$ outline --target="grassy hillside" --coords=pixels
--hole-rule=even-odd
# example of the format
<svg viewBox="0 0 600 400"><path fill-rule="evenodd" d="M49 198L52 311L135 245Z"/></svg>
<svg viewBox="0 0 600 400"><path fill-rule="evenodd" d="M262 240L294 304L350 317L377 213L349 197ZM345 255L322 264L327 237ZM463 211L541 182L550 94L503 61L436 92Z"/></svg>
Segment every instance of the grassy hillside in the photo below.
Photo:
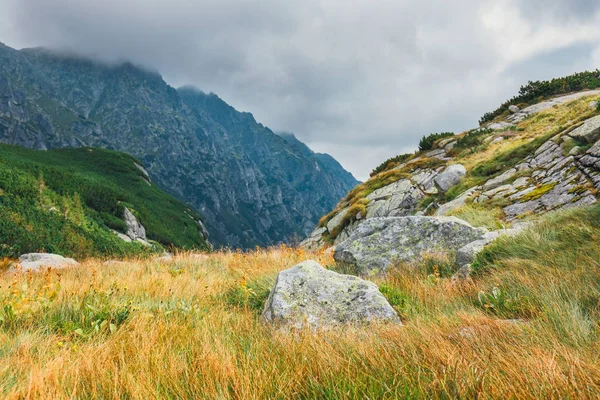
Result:
<svg viewBox="0 0 600 400"><path fill-rule="evenodd" d="M204 257L192 254L179 255L171 264L131 260L126 268L89 261L80 267L47 274L0 276L0 299L5 306L0 312L0 394L9 398L227 398L312 398L327 399L350 398L600 398L600 210L600 206L547 215L539 224L516 237L501 239L480 257L473 282L454 286L449 277L454 269L444 255L433 255L411 268L399 268L376 283L402 317L405 326L381 325L346 327L318 333L281 331L260 322L260 313L276 273L310 257L329 266L334 262L326 253L313 254L285 247L248 253L220 252Z"/></svg>
<svg viewBox="0 0 600 400"><path fill-rule="evenodd" d="M23 253L38 251L56 252L63 255L81 257L109 255L118 256L137 254L147 251L138 243L125 243L109 230L126 231L126 225L122 219L124 207L130 208L145 227L148 238L166 246L175 246L183 248L206 248L206 243L193 219L199 220L200 216L182 203L147 182L142 172L135 164L140 162L126 154L105 150L87 148L46 151L37 151L0 144L0 257L16 257Z"/></svg>

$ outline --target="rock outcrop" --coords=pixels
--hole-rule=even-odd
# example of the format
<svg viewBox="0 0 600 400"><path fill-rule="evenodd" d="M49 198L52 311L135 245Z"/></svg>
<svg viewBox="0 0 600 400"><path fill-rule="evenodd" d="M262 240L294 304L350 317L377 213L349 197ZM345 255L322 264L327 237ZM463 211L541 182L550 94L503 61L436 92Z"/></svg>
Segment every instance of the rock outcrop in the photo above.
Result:
<svg viewBox="0 0 600 400"><path fill-rule="evenodd" d="M410 177L401 179L375 190L366 196L365 212L358 213L350 224L342 226L350 207L345 207L339 210L324 226L316 228L300 245L308 249L317 249L330 245L323 238L335 233L333 244L337 245L347 239L352 233L364 220L383 217L405 216L414 214L420 202L427 196L436 195L440 192L448 189L457 183L464 175L464 167L458 164L447 166L421 167L420 163L425 160L440 157L445 160L450 159L445 156L455 142L453 138L443 142L448 150L438 149L428 152L422 157L415 158L396 167L396 170L410 170Z"/></svg>
<svg viewBox="0 0 600 400"><path fill-rule="evenodd" d="M334 258L340 267L349 272L363 276L368 276L385 273L392 265L417 259L424 253L436 251L453 252L474 241L483 239L488 230L473 227L467 223L455 217L441 217L407 216L369 219L360 224L347 240L336 246Z"/></svg>
<svg viewBox="0 0 600 400"><path fill-rule="evenodd" d="M131 211L126 207L124 209L124 220L127 226L127 230L126 235L128 237L133 241L138 241L147 246L151 245L147 242L146 231L144 227L137 219Z"/></svg>
<svg viewBox="0 0 600 400"><path fill-rule="evenodd" d="M349 323L363 323L379 321L386 321L401 324L400 320L397 314L380 292L375 284L350 275L343 275L326 269L317 263L309 260L279 273L274 286L266 303L262 316L264 321L282 327L321 329Z"/></svg>
<svg viewBox="0 0 600 400"><path fill-rule="evenodd" d="M73 259L54 254L46 253L30 253L22 255L19 259L19 263L21 271L31 271L35 272L48 267L57 268L63 268L69 266L78 265L78 262Z"/></svg>

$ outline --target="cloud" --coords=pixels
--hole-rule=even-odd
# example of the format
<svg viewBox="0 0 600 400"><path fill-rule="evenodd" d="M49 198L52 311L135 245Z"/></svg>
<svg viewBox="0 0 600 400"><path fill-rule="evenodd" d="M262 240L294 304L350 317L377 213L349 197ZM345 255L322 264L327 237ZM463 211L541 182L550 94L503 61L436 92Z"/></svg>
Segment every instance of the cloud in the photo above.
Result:
<svg viewBox="0 0 600 400"><path fill-rule="evenodd" d="M129 60L159 70L171 85L193 84L206 91L213 91L238 109L252 112L258 120L275 130L292 131L316 150L331 153L359 178L366 179L369 171L385 159L400 153L414 150L421 136L434 131L459 131L474 127L479 117L515 93L525 79L546 78L596 67L599 58L600 20L598 2L587 0L463 0L456 2L441 0L355 0L252 1L248 0L113 0L95 1L65 0L0 0L1 40L15 47L40 45L72 51L107 60Z"/></svg>

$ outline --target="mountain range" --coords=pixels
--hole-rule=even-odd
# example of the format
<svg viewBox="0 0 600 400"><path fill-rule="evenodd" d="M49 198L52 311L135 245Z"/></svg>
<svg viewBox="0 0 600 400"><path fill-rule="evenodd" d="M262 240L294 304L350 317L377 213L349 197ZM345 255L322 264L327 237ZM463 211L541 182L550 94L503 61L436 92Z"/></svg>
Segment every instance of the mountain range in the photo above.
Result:
<svg viewBox="0 0 600 400"><path fill-rule="evenodd" d="M256 121L252 114L238 111L214 94L208 94L189 86L176 89L168 85L159 73L128 63L107 64L77 56L60 54L43 48L16 50L0 44L0 142L41 150L74 147L104 148L128 153L142 162L157 186L199 211L214 245L245 248L297 241L311 232L320 216L326 213L358 182L329 155L315 153L290 133L277 134Z"/></svg>

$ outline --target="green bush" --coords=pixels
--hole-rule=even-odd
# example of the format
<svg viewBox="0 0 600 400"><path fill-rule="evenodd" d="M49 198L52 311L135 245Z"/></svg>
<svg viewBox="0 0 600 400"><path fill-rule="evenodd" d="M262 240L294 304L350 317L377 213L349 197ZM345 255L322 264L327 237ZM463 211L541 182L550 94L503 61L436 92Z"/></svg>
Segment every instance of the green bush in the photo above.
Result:
<svg viewBox="0 0 600 400"><path fill-rule="evenodd" d="M435 142L443 138L454 136L454 132L443 132L441 133L432 133L422 138L419 143L419 151L423 151L432 149Z"/></svg>
<svg viewBox="0 0 600 400"><path fill-rule="evenodd" d="M482 124L489 122L508 111L509 106L524 103L528 104L535 101L536 102L542 98L579 91L586 89L595 89L600 87L600 70L587 71L560 78L556 78L549 81L529 81L527 85L521 86L519 94L501 105L498 109L487 113L480 119L479 123Z"/></svg>
<svg viewBox="0 0 600 400"><path fill-rule="evenodd" d="M474 129L469 131L456 142L455 149L467 149L474 148L481 145L483 143L483 139L493 131L490 129Z"/></svg>
<svg viewBox="0 0 600 400"><path fill-rule="evenodd" d="M377 167L370 173L370 177L374 176L381 172L385 171L394 167L402 163L410 158L413 154L402 154L397 156L390 158L385 161Z"/></svg>

